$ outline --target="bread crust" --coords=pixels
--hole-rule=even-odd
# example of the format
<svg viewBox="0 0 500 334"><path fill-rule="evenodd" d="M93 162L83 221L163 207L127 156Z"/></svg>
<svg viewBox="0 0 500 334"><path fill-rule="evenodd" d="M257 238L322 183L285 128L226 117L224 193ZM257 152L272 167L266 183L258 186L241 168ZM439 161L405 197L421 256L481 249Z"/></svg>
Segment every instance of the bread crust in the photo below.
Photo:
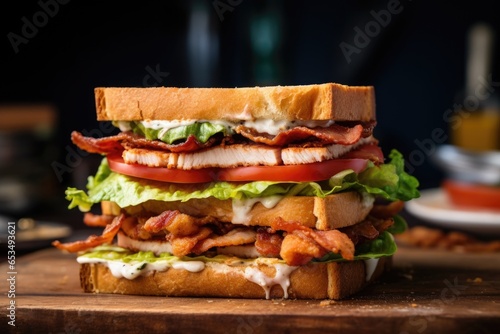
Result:
<svg viewBox="0 0 500 334"><path fill-rule="evenodd" d="M114 277L106 265L99 263L81 264L80 271L80 279L83 290L89 293L101 293L182 297L214 297L237 298L266 298L266 291L261 286L248 280L244 276L245 267L241 266L229 271L216 270L208 265L201 272L190 272L186 270L172 268L162 272L155 272L146 276L140 276L132 280ZM299 267L290 274L290 285L288 289L288 297L294 299L343 299L360 291L366 286L378 278L391 267L392 257L384 257L379 260L372 276L366 281L366 267L363 261L354 261L323 263L312 263ZM281 285L274 285L270 290L269 298L284 298L284 293ZM275 271L273 266L260 265L258 270L273 278Z"/></svg>
<svg viewBox="0 0 500 334"><path fill-rule="evenodd" d="M327 196L323 198L310 196L298 196L284 197L275 207L267 208L258 201L247 214L248 220L247 225L254 226L270 226L277 216L287 221L292 221L300 223L304 226L321 230L329 230L353 225L365 219L372 207L372 203L366 203L358 192L344 192ZM231 200L220 200L211 197L202 199L194 199L184 202L177 201L173 202L150 201L137 206L124 208L129 215L140 215L144 213L157 214L167 210L178 210L183 213L198 217L211 216L223 222L232 222L234 214ZM117 205L110 202L101 202L102 214L119 215L120 209Z"/></svg>
<svg viewBox="0 0 500 334"><path fill-rule="evenodd" d="M128 87L98 87L94 89L97 114L97 119L101 121L166 120L235 120L262 119L285 120L322 120L355 121L368 121L375 120L375 96L373 86L348 86L334 83L311 85L228 88L193 88L159 87L140 88Z"/></svg>

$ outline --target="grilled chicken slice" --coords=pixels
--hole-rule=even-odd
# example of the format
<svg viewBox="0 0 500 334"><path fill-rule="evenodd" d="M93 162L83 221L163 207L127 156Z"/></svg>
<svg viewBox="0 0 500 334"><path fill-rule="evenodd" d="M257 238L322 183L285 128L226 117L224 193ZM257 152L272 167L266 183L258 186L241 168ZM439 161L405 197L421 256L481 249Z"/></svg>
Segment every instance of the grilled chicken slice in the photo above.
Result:
<svg viewBox="0 0 500 334"><path fill-rule="evenodd" d="M122 156L125 162L130 164L136 163L153 167L164 167L188 170L213 167L220 167L224 168L242 166L249 166L260 165L271 166L280 165L282 162L279 148L262 145L252 145L234 144L236 145L219 146L208 149L190 153L173 153L143 149L133 149L125 150Z"/></svg>

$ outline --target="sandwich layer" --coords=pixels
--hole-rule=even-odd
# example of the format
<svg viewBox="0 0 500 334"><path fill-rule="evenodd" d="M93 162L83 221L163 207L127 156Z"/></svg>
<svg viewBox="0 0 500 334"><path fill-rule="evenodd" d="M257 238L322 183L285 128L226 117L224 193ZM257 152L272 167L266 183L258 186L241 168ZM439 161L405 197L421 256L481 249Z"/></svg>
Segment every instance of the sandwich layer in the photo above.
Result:
<svg viewBox="0 0 500 334"><path fill-rule="evenodd" d="M192 119L197 120L249 120L258 119L281 120L324 120L347 121L370 121L375 120L375 98L373 86L349 86L333 83L312 85L259 87L237 88L179 88L167 87L133 88L95 87L95 97L98 121L168 120Z"/></svg>
<svg viewBox="0 0 500 334"><path fill-rule="evenodd" d="M304 226L321 230L329 230L353 225L363 220L373 207L373 198L369 196L363 196L359 193L351 191L329 195L323 198L310 196L291 196L280 198L273 205L266 203L264 198L251 199L247 202L241 202L235 205L232 199L220 200L212 197L200 199L193 199L183 202L148 201L140 205L124 208L125 212L130 215L139 216L146 214L159 214L167 210L178 210L183 213L191 216L202 217L210 216L221 222L232 222L236 224L252 226L270 226L276 217L280 217L286 221L294 221ZM121 209L113 202L104 202L101 204L103 215L118 215Z"/></svg>
<svg viewBox="0 0 500 334"><path fill-rule="evenodd" d="M162 271L149 271L132 279L122 278L118 272L112 273L107 264L97 262L81 264L80 276L81 285L85 292L142 295L189 297L262 298L335 299L341 299L358 292L371 282L380 277L391 265L392 257L384 257L376 260L320 263L311 263L298 267L289 267L285 265L264 264L250 265L231 265L213 262L207 262L201 268L178 268L168 267Z"/></svg>
<svg viewBox="0 0 500 334"><path fill-rule="evenodd" d="M188 152L180 153L138 148L125 149L122 154L124 162L128 164L137 164L146 165L150 167L163 167L186 170L208 168L212 167L227 168L242 166L268 166L305 164L325 161L337 158L363 145L372 144L377 144L376 138L371 137L366 138L362 138L352 145L341 145L335 144L317 147L290 147L282 148L259 144L240 144L211 147L194 152Z"/></svg>

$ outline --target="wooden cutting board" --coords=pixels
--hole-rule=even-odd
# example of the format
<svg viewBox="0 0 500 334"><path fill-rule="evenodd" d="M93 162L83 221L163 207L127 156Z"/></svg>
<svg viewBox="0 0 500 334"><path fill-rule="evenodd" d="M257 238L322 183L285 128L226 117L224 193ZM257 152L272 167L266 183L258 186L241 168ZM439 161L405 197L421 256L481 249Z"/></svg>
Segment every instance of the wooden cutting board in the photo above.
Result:
<svg viewBox="0 0 500 334"><path fill-rule="evenodd" d="M3 275L0 308L4 314L0 323L0 332L25 333L149 333L153 332L172 333L277 333L281 332L362 333L370 332L385 333L497 333L500 326L500 254L460 254L441 251L427 251L400 247L394 259L394 269L378 282L357 295L342 301L302 300L251 300L200 298L177 298L84 294L79 285L79 268L74 255L64 254L54 249L43 250L17 259L14 275L4 261L0 267ZM15 314L15 327L9 325L9 314ZM14 286L10 286L8 278L15 276ZM15 289L15 298L9 297L7 292ZM9 310L11 300L15 302L15 311Z"/></svg>

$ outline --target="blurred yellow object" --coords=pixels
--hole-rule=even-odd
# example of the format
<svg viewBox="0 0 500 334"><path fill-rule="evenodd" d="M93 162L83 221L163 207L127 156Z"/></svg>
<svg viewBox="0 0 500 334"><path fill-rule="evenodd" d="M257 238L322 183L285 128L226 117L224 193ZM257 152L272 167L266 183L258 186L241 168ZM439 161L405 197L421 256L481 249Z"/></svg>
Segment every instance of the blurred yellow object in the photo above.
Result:
<svg viewBox="0 0 500 334"><path fill-rule="evenodd" d="M461 104L470 106L461 113L461 123L457 124L453 124L450 134L452 144L463 149L480 152L500 150L500 118L499 95L496 89L496 84L492 79L491 69L493 60L493 49L495 38L495 32L492 27L482 22L479 22L471 26L467 34L467 44L465 90L463 94L463 100Z"/></svg>
<svg viewBox="0 0 500 334"><path fill-rule="evenodd" d="M496 110L486 110L484 111L476 111L465 114L460 125L451 131L451 140L454 145L466 149L476 151L487 151L500 150L500 112Z"/></svg>

